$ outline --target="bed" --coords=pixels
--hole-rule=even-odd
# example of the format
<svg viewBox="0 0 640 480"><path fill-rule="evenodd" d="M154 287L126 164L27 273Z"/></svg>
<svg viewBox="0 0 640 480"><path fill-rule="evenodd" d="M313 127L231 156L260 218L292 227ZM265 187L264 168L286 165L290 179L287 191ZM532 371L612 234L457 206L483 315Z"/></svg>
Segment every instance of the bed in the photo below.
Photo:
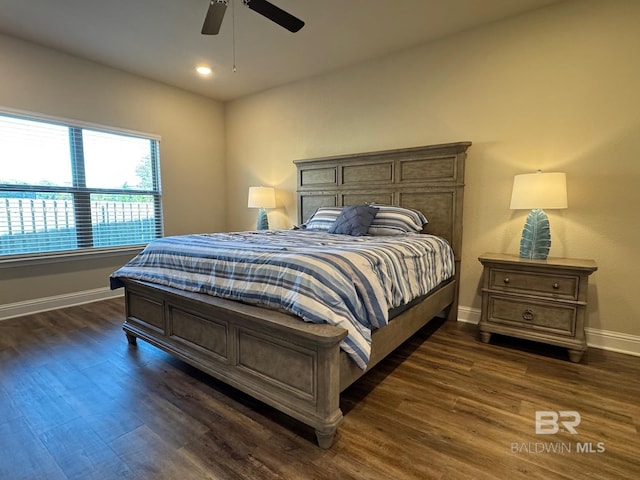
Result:
<svg viewBox="0 0 640 480"><path fill-rule="evenodd" d="M342 417L339 394L438 314L456 318L462 235L462 215L465 157L470 141L446 144L294 161L297 171L297 205L300 224L322 208L370 204L399 206L424 213L428 220L423 233L444 238L452 248L456 274L432 287L428 293L387 313L391 319L385 326L373 330L365 363L355 361L353 355L344 350L347 329L335 325L309 322L288 311L273 309L179 288L173 284L162 285L144 278L119 277L113 286L125 288L125 319L123 328L130 345L141 339L292 417L314 429L320 448L331 448Z"/></svg>

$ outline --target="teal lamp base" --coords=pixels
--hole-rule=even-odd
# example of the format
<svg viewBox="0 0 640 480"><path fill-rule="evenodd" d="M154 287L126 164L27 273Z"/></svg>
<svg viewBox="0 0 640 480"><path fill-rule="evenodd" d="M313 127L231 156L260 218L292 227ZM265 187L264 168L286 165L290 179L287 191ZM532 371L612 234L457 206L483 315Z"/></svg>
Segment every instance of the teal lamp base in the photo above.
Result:
<svg viewBox="0 0 640 480"><path fill-rule="evenodd" d="M546 260L551 246L550 231L550 226L548 218L545 212L541 209L532 209L527 217L522 234L522 238L520 244L520 257L530 259Z"/></svg>
<svg viewBox="0 0 640 480"><path fill-rule="evenodd" d="M267 213L265 208L260 208L258 212L257 229L260 230L268 230L269 228L268 218Z"/></svg>

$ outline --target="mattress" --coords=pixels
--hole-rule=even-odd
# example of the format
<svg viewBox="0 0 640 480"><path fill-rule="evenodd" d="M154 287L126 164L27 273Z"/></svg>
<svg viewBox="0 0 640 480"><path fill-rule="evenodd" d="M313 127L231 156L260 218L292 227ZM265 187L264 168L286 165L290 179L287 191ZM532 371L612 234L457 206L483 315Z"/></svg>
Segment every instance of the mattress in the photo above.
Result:
<svg viewBox="0 0 640 480"><path fill-rule="evenodd" d="M432 235L412 234L385 236L352 236L300 230L257 231L190 235L167 237L153 241L138 255L110 276L111 288L123 287L122 279L133 279L216 296L274 309L281 309L296 315L306 322L326 323L344 328L349 332L340 346L361 368L365 369L369 359L372 330L383 327L389 320L389 311L424 295L454 275L454 254L446 240Z"/></svg>

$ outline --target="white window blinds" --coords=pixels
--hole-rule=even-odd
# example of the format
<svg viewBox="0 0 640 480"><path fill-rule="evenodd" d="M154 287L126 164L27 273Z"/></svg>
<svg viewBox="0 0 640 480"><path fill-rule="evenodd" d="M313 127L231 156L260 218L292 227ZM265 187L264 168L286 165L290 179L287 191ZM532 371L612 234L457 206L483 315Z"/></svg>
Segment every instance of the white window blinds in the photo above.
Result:
<svg viewBox="0 0 640 480"><path fill-rule="evenodd" d="M159 178L159 147L157 139L0 113L0 256L18 255L143 244L162 235L161 192Z"/></svg>

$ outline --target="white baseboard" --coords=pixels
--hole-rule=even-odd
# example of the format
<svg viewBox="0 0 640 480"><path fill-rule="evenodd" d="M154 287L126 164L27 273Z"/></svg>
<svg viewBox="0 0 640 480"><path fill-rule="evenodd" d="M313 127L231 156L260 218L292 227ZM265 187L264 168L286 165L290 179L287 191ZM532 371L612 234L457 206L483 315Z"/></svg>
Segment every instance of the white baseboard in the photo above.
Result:
<svg viewBox="0 0 640 480"><path fill-rule="evenodd" d="M0 321L16 317L57 309L94 302L96 301L119 297L123 295L123 289L112 290L106 287L97 289L89 290L67 294L30 300L8 304L0 305Z"/></svg>
<svg viewBox="0 0 640 480"><path fill-rule="evenodd" d="M470 307L460 306L458 308L458 321L463 323L478 324L480 321L481 315L481 311L478 309L474 309Z"/></svg>
<svg viewBox="0 0 640 480"><path fill-rule="evenodd" d="M124 294L122 289L112 290L106 287L96 289L14 303L10 304L0 305L0 321L21 316L103 300L120 297ZM640 336L590 328L586 328L587 343L589 347L597 348L636 356L640 356ZM481 316L481 311L470 307L458 306L458 321L473 324L478 324Z"/></svg>
<svg viewBox="0 0 640 480"><path fill-rule="evenodd" d="M637 336L615 332L591 328L586 328L585 331L587 339L587 345L590 347L636 356L640 356L640 336ZM478 324L481 316L481 310L469 307L459 306L458 311L458 321L473 324Z"/></svg>
<svg viewBox="0 0 640 480"><path fill-rule="evenodd" d="M636 336L632 335L609 331L590 328L585 329L588 346L592 347L636 356L640 356L640 336Z"/></svg>

